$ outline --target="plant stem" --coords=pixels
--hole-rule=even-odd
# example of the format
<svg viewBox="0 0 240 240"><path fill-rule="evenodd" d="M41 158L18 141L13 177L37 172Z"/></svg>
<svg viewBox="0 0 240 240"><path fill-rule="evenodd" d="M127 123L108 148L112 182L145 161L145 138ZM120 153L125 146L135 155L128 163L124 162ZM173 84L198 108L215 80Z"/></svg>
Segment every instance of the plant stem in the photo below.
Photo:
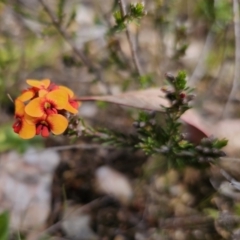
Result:
<svg viewBox="0 0 240 240"><path fill-rule="evenodd" d="M143 71L139 61L138 55L137 54L136 45L133 40L129 30L128 26L126 26L126 33L127 37L130 47L131 53L135 67L137 71L139 76L141 76L143 75ZM124 18L125 17L127 13L126 14L126 9L124 0L120 0L118 1L120 8L120 10L122 18Z"/></svg>
<svg viewBox="0 0 240 240"><path fill-rule="evenodd" d="M73 51L79 58L88 68L88 69L93 71L95 73L97 80L101 81L105 86L108 94L111 94L111 91L109 86L102 77L102 75L100 69L96 68L90 60L90 59L87 58L81 50L76 47L67 33L62 27L57 20L57 19L54 14L44 1L45 0L39 0L45 11L47 13L56 29L63 38L71 47Z"/></svg>

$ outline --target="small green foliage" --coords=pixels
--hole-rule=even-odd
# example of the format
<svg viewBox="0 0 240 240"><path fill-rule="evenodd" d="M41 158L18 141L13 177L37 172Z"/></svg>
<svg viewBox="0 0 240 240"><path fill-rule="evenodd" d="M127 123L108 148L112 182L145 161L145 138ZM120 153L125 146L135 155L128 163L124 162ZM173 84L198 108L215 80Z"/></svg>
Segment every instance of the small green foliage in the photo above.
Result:
<svg viewBox="0 0 240 240"><path fill-rule="evenodd" d="M76 17L76 8L73 8L73 9L70 15L66 25L66 28L68 28L72 23L75 19Z"/></svg>
<svg viewBox="0 0 240 240"><path fill-rule="evenodd" d="M98 108L102 109L106 109L108 105L108 103L106 102L101 101L97 101L97 103L96 103Z"/></svg>
<svg viewBox="0 0 240 240"><path fill-rule="evenodd" d="M209 164L202 164L211 162L220 157L226 154L220 149L228 144L226 139L219 140L213 137L203 138L197 146L188 140L188 133L182 133L182 124L179 120L183 113L190 108L189 102L195 97L192 93L193 89L187 86L186 74L184 71L180 71L176 77L170 74L165 75L170 86L164 87L162 89L166 94L166 98L170 101L170 106L164 108L166 112L160 115L155 112L140 112L137 119L134 121L133 125L137 133L133 134L124 134L120 132L112 131L106 129L102 129L95 131L91 130L87 132L91 136L95 136L97 140L105 144L124 147L122 146L143 150L147 155L162 154L167 160L165 163L166 167L177 168L183 168L189 165L196 167L207 166Z"/></svg>
<svg viewBox="0 0 240 240"><path fill-rule="evenodd" d="M73 141L77 139L80 135L81 136L83 131L85 131L85 124L83 119L76 115L77 116L73 116L69 118L69 124L67 129L66 130L64 134L69 136L73 136L74 137Z"/></svg>
<svg viewBox="0 0 240 240"><path fill-rule="evenodd" d="M215 209L211 208L205 208L204 211L206 215L213 218L213 219L217 219L219 216L219 211Z"/></svg>
<svg viewBox="0 0 240 240"><path fill-rule="evenodd" d="M66 1L67 0L58 0L57 13L58 20L59 24L61 24L64 16L64 9Z"/></svg>
<svg viewBox="0 0 240 240"><path fill-rule="evenodd" d="M115 20L116 24L117 25L121 24L123 22L122 19L121 13L118 9L118 11L115 11L113 15Z"/></svg>
<svg viewBox="0 0 240 240"><path fill-rule="evenodd" d="M226 139L217 139L212 136L211 136L207 138L203 138L199 144L195 148L196 152L196 156L200 162L213 162L214 160L215 159L226 155L223 151L219 150L224 147L227 143Z"/></svg>
<svg viewBox="0 0 240 240"><path fill-rule="evenodd" d="M208 20L208 21L213 22L215 19L215 12L214 5L215 1L213 0L209 0L207 1L199 1L198 3L198 7L197 11L198 10L200 15Z"/></svg>
<svg viewBox="0 0 240 240"><path fill-rule="evenodd" d="M186 52L187 49L189 45L186 43L184 43L177 48L173 58L176 59L178 59L184 56L185 56Z"/></svg>
<svg viewBox="0 0 240 240"><path fill-rule="evenodd" d="M228 144L228 140L224 138L225 139L222 139L218 140L220 139L215 139L214 143L213 141L213 146L218 149L220 149L224 147Z"/></svg>
<svg viewBox="0 0 240 240"><path fill-rule="evenodd" d="M116 24L110 31L110 33L119 32L125 30L127 25L126 24L125 20L122 16L120 11L118 10L119 11L115 11L113 15L115 19Z"/></svg>
<svg viewBox="0 0 240 240"><path fill-rule="evenodd" d="M115 20L115 26L108 32L111 34L117 32L119 32L125 30L127 26L130 22L134 22L138 24L142 17L146 14L143 3L138 3L134 4L130 4L129 6L129 9L125 16L123 16L122 12L119 10L115 11L113 15Z"/></svg>
<svg viewBox="0 0 240 240"><path fill-rule="evenodd" d="M14 149L19 152L21 153L25 152L28 148L32 146L37 147L41 147L43 146L43 142L41 138L37 137L34 138L30 140L24 140L20 138L19 137L19 136L12 131L12 127L9 125L2 125L0 129L0 152L4 152L9 150Z"/></svg>
<svg viewBox="0 0 240 240"><path fill-rule="evenodd" d="M0 239L3 240L8 240L9 238L9 214L8 212L4 212L0 214Z"/></svg>
<svg viewBox="0 0 240 240"><path fill-rule="evenodd" d="M177 76L175 81L172 82L174 86L176 89L176 90L180 91L185 89L186 87L186 82L187 84L186 77L186 72L184 71L180 71Z"/></svg>
<svg viewBox="0 0 240 240"><path fill-rule="evenodd" d="M236 203L234 207L234 211L239 217L240 215L240 203Z"/></svg>
<svg viewBox="0 0 240 240"><path fill-rule="evenodd" d="M151 75L144 75L140 76L140 80L139 78L140 82L141 88L146 88L152 86L153 82L153 79Z"/></svg>
<svg viewBox="0 0 240 240"><path fill-rule="evenodd" d="M140 20L146 13L145 14L144 4L142 3L138 3L132 4L131 2L129 9L130 7L129 14L133 19L137 19Z"/></svg>
<svg viewBox="0 0 240 240"><path fill-rule="evenodd" d="M210 24L214 23L214 30L218 31L222 31L222 29L226 27L232 20L232 12L231 7L232 9L232 4L230 1L226 0L220 0L216 1L212 0L207 0L209 1L198 1L197 6L197 12L199 13L200 17L205 18Z"/></svg>
<svg viewBox="0 0 240 240"><path fill-rule="evenodd" d="M100 142L107 146L124 147L128 148L129 147L134 146L137 140L135 136L129 134L129 135L124 134L124 133L111 130L105 128L101 128L97 130L89 129L85 132L87 136L92 136L96 137L93 139L98 142Z"/></svg>

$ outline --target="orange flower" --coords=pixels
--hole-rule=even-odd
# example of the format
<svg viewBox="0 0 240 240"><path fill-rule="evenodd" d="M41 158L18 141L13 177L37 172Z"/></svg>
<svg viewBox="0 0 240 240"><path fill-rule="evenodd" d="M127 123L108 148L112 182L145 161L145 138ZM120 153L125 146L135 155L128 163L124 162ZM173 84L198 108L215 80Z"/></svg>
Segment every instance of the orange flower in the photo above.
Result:
<svg viewBox="0 0 240 240"><path fill-rule="evenodd" d="M49 79L44 79L40 81L31 79L29 79L26 81L30 87L22 92L22 93L15 101L15 117L16 121L13 125L14 132L18 133L21 138L28 139L33 137L36 135L40 135L43 137L48 137L50 133L57 135L61 134L67 129L68 125L68 119L64 116L65 112L69 112L75 115L78 111L80 104L74 97L73 91L68 88L63 86L59 86L53 83L51 83Z"/></svg>
<svg viewBox="0 0 240 240"><path fill-rule="evenodd" d="M28 85L29 85L38 89L47 89L50 85L51 81L48 79L44 79L40 81L38 80L31 79L27 79L26 81Z"/></svg>
<svg viewBox="0 0 240 240"><path fill-rule="evenodd" d="M43 97L39 97L35 98L28 103L25 108L25 111L29 116L36 117L40 118L45 116L46 115L57 114L59 109L60 110L65 109L66 104L67 106L68 100L68 96L66 92L60 89L59 89L46 93Z"/></svg>
<svg viewBox="0 0 240 240"><path fill-rule="evenodd" d="M46 79L40 80L42 81L27 79L29 80L26 80L27 83L34 88L38 89L39 90L39 94L43 96L44 94L42 93L45 93L46 95L46 93L54 90L59 89L59 86L54 83L50 83L52 82L48 79Z"/></svg>
<svg viewBox="0 0 240 240"><path fill-rule="evenodd" d="M34 119L27 115L24 110L25 106L24 103L17 99L15 101L15 118L16 120L14 124L13 125L14 132L19 134L20 137L24 139L29 139L35 136L36 130L36 129L35 125L33 121Z"/></svg>
<svg viewBox="0 0 240 240"><path fill-rule="evenodd" d="M76 114L78 111L78 109L80 105L80 103L74 99L74 94L72 90L64 86L59 86L60 89L66 91L68 95L68 103L65 107L64 109L70 112L71 113Z"/></svg>
<svg viewBox="0 0 240 240"><path fill-rule="evenodd" d="M63 116L59 114L52 114L50 115L49 115L44 118L45 117L37 119L36 122L36 129L35 133L36 135L40 135L40 133L42 137L48 137L50 133L51 132L56 135L60 135L61 134L67 129L68 125L68 120Z"/></svg>
<svg viewBox="0 0 240 240"><path fill-rule="evenodd" d="M32 98L37 97L39 89L40 90L47 90L51 84L49 79L44 79L40 81L36 80L29 79L25 81L31 86L31 87L21 92L23 93L17 98L21 101L25 102L32 99Z"/></svg>

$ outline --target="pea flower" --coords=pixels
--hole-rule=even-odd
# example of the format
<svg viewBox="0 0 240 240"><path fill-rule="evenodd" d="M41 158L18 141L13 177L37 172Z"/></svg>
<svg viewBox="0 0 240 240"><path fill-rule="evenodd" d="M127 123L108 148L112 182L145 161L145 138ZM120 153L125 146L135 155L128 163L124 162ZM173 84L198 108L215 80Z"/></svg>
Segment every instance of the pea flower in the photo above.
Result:
<svg viewBox="0 0 240 240"><path fill-rule="evenodd" d="M35 136L36 128L34 122L33 123L33 118L27 115L24 110L25 106L24 103L17 99L15 101L15 122L13 125L13 129L15 133L19 134L20 137L24 139L29 139Z"/></svg>
<svg viewBox="0 0 240 240"><path fill-rule="evenodd" d="M26 81L31 87L27 89L22 91L22 94L17 98L21 101L25 102L32 99L37 96L39 90L44 89L46 89L47 90L50 85L50 80L48 79L44 79L40 81L28 79Z"/></svg>
<svg viewBox="0 0 240 240"><path fill-rule="evenodd" d="M60 135L61 134L67 129L68 125L68 121L63 115L59 114L53 114L49 115L46 115L48 116L37 119L35 123L36 125L36 130L33 134L40 135L43 137L47 137L50 135L50 131L51 132L56 135Z"/></svg>
<svg viewBox="0 0 240 240"><path fill-rule="evenodd" d="M64 109L68 102L68 97L67 93L59 89L46 93L43 97L38 97L30 101L26 106L25 111L29 116L36 117L43 117L44 115L57 114L59 109L60 110Z"/></svg>
<svg viewBox="0 0 240 240"><path fill-rule="evenodd" d="M69 117L67 118L64 116L72 116L71 114L77 114L80 103L74 98L74 94L72 90L64 86L59 86L52 82L48 79L44 79L40 81L32 79L28 79L26 82L30 87L22 92L22 93L15 101L15 122L13 125L13 129L15 133L19 134L20 138L27 139L34 137L36 135L40 135L43 137L48 137L52 133L55 135L59 135L63 133L68 127L69 121ZM70 113L69 115L65 113Z"/></svg>
<svg viewBox="0 0 240 240"><path fill-rule="evenodd" d="M79 111L76 109L78 109L80 105L80 103L74 99L74 94L72 90L64 86L59 86L60 89L66 91L68 95L68 103L65 107L65 110L69 111L71 113L75 114Z"/></svg>

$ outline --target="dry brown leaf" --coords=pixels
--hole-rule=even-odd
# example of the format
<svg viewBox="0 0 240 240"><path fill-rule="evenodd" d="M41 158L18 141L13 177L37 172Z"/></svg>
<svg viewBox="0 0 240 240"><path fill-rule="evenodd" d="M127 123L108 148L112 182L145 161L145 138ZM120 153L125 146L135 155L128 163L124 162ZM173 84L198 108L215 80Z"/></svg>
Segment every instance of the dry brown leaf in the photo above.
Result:
<svg viewBox="0 0 240 240"><path fill-rule="evenodd" d="M165 97L165 93L159 89L153 88L145 90L133 91L132 91L116 95L94 96L90 96L77 98L81 101L103 101L120 105L122 105L136 108L155 111L163 111L163 109L161 106L167 107L169 104L168 100Z"/></svg>
<svg viewBox="0 0 240 240"><path fill-rule="evenodd" d="M201 140L203 138L208 136L212 134L211 129L211 128L203 119L197 111L193 109L190 109L184 113L181 117L181 119L184 123L185 121L185 130L188 134L188 140L196 144L198 144Z"/></svg>
<svg viewBox="0 0 240 240"><path fill-rule="evenodd" d="M78 99L81 101L103 101L116 104L132 107L140 109L155 111L164 111L162 106L167 107L169 106L169 101L165 98L165 94L162 90L155 88L150 89L135 91L128 92L116 95L96 96L92 96L82 97ZM191 109L182 114L181 118L186 124L186 130L189 134L189 140L197 144L202 138L208 136L209 130L210 129L204 122L204 121L196 111Z"/></svg>

